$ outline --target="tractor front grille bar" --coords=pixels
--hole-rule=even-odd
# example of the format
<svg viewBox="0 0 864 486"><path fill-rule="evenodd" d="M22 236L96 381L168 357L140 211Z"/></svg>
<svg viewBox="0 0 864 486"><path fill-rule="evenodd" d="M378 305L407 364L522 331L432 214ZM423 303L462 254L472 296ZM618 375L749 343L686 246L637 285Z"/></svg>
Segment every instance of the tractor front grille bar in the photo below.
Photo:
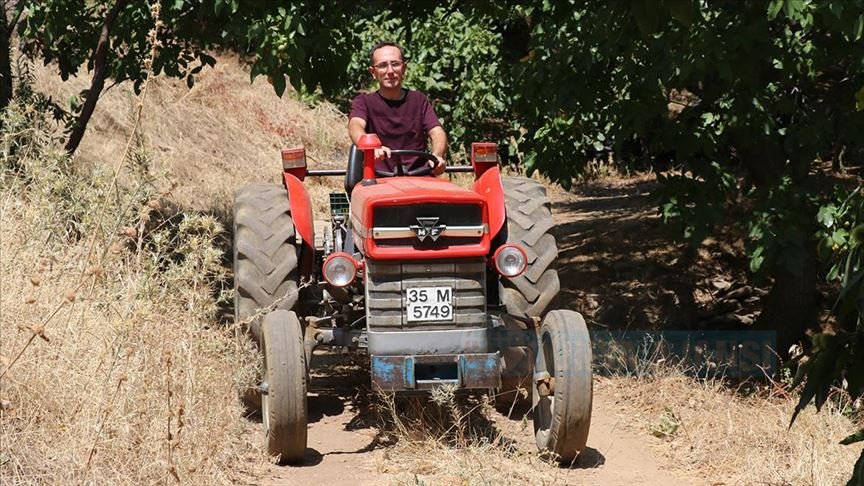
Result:
<svg viewBox="0 0 864 486"><path fill-rule="evenodd" d="M443 237L450 237L473 238L480 237L488 232L488 226L484 224L483 225L467 226L446 226L436 235ZM417 237L417 229L410 227L376 227L372 229L372 237L377 240L393 239L412 238Z"/></svg>

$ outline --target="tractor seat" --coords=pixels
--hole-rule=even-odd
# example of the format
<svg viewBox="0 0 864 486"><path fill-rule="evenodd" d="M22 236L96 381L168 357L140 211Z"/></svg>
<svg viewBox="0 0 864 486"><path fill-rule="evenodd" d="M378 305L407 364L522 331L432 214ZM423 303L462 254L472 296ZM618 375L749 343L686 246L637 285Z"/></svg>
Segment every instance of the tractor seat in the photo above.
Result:
<svg viewBox="0 0 864 486"><path fill-rule="evenodd" d="M355 185L362 180L363 172L364 154L353 143L350 148L348 164L346 172L345 185L344 184L345 190L349 197Z"/></svg>

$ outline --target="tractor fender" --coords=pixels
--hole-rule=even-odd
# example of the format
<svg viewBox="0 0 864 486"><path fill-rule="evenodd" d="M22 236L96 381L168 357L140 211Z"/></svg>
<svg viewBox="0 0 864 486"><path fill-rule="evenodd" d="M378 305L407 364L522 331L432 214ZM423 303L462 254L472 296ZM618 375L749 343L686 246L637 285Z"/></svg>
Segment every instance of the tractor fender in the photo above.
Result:
<svg viewBox="0 0 864 486"><path fill-rule="evenodd" d="M311 201L308 193L302 181L286 170L283 174L283 181L288 193L291 214L297 235L300 239L301 246L299 267L301 277L311 275L315 253L314 242L314 225Z"/></svg>
<svg viewBox="0 0 864 486"><path fill-rule="evenodd" d="M493 242L502 230L506 230L506 209L504 191L499 167L495 166L490 168L481 174L474 182L472 189L486 200L489 220L489 226L490 236ZM495 247L489 250L494 251Z"/></svg>

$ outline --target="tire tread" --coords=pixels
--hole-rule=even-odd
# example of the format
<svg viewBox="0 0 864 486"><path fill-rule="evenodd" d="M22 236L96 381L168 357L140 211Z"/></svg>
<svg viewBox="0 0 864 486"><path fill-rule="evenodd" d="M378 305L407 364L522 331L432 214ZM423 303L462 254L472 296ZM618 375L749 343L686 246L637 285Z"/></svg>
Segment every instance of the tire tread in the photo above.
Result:
<svg viewBox="0 0 864 486"><path fill-rule="evenodd" d="M234 270L235 292L235 320L239 321L253 315L260 309L268 306L283 296L290 296L278 304L279 309L292 310L297 302L298 274L298 249L287 191L281 185L257 183L245 186L236 191L234 207ZM257 319L249 324L249 329L256 341L261 342L261 319Z"/></svg>
<svg viewBox="0 0 864 486"><path fill-rule="evenodd" d="M262 333L269 388L268 395L262 399L269 401L267 409L269 428L265 431L267 452L271 455L280 457L280 463L299 463L304 459L307 442L307 435L306 360L301 325L295 313L283 310L276 310L267 314L262 321Z"/></svg>
<svg viewBox="0 0 864 486"><path fill-rule="evenodd" d="M560 291L560 284L555 265L558 253L554 236L549 232L554 225L551 210L551 204L546 194L545 187L540 183L531 179L519 177L504 177L501 182L505 190L505 203L507 208L508 230L508 242L518 244L524 248L528 257L528 267L522 275L511 279L502 279L500 287L501 300L510 314L529 318L545 316Z"/></svg>
<svg viewBox="0 0 864 486"><path fill-rule="evenodd" d="M541 336L549 335L553 344L555 355L555 408L548 435L544 437L537 433L537 446L542 451L551 452L563 463L572 462L586 446L589 432L593 402L592 357L590 338L584 319L579 313L567 310L555 310L548 313L541 326ZM535 415L535 433L538 428ZM533 390L536 398L537 391Z"/></svg>

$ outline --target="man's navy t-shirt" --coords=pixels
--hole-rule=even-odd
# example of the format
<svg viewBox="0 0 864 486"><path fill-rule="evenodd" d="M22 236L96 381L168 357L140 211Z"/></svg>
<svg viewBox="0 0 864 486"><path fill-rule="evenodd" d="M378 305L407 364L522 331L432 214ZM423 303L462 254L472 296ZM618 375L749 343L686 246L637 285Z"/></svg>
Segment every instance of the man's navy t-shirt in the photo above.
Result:
<svg viewBox="0 0 864 486"><path fill-rule="evenodd" d="M376 92L359 95L353 100L349 118L360 118L366 121L366 133L376 133L383 145L393 150L403 149L427 151L426 143L428 130L441 125L428 98L422 92L403 89L404 97L400 100L388 100ZM401 161L406 170L413 170L426 164L426 160L419 160L413 156L404 156ZM376 161L376 169L395 172L395 161Z"/></svg>

